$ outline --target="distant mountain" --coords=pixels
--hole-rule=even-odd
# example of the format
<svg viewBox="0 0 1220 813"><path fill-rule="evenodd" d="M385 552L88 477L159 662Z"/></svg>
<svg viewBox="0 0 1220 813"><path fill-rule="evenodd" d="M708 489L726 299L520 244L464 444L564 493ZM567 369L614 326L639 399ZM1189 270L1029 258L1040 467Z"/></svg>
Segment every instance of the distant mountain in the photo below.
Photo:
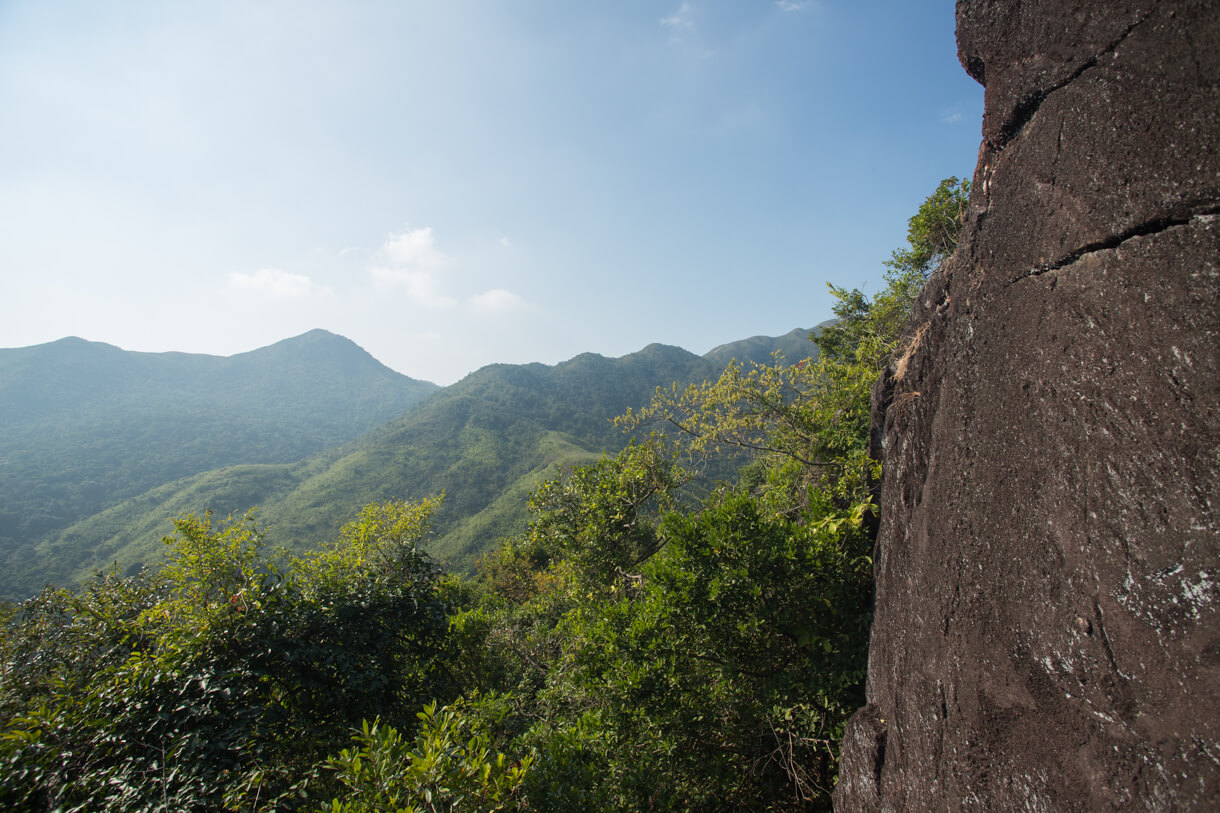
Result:
<svg viewBox="0 0 1220 813"><path fill-rule="evenodd" d="M433 554L462 569L500 538L520 530L525 517L525 498L538 481L562 465L595 460L603 453L621 448L628 438L611 423L614 417L649 400L657 386L715 377L721 368L681 348L651 345L643 350L615 360L588 353L557 365L491 365L436 393L408 412L341 449L330 449L297 464L232 466L168 483L45 539L14 579L19 583L74 580L114 561L126 569L160 557L160 538L170 530L167 518L209 508L218 514L239 513L256 504L270 544L306 550L326 541L366 503L391 497L418 498L445 492L445 504L437 519Z"/></svg>
<svg viewBox="0 0 1220 813"><path fill-rule="evenodd" d="M779 337L757 336L718 346L704 354L704 358L722 367L734 359L743 364L753 363L769 365L775 352L781 352L788 362L795 363L804 359L817 356L818 348L809 338L834 321L830 320L819 324L811 329L797 328Z"/></svg>
<svg viewBox="0 0 1220 813"><path fill-rule="evenodd" d="M307 550L328 539L367 502L395 497L416 499L445 492L445 504L436 518L433 555L461 570L502 538L520 531L526 518L525 499L536 484L563 466L590 461L622 447L629 439L611 423L614 417L648 402L657 387L718 377L730 357L767 360L776 348L795 361L817 348L808 341L809 331L798 330L777 338L757 337L719 347L703 358L680 348L655 344L618 359L587 353L557 365L489 365L447 388L436 390L409 409L345 445L328 447L304 459L238 461L176 479L166 478L129 499L40 538L36 546L22 550L0 574L0 593L22 594L46 581L68 583L112 562L127 570L161 557L160 538L171 530L168 518L209 509L222 516L256 507L269 544Z"/></svg>
<svg viewBox="0 0 1220 813"><path fill-rule="evenodd" d="M248 463L288 463L348 441L402 413L437 388L435 384L413 380L386 367L349 340L319 329L259 350L228 357L175 353L137 353L73 337L27 348L0 349L0 557L30 558L34 541L167 481L229 465Z"/></svg>

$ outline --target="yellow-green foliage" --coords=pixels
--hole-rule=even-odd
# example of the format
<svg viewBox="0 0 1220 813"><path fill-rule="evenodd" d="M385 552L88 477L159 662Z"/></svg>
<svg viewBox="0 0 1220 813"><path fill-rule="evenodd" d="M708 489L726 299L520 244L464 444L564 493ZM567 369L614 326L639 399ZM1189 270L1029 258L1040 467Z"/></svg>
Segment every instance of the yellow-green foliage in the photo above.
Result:
<svg viewBox="0 0 1220 813"><path fill-rule="evenodd" d="M332 813L436 813L491 813L513 807L532 759L529 755L514 763L503 752L492 754L488 735L466 716L466 703L460 701L440 709L431 702L418 715L421 724L413 742L407 740L394 727L365 721L353 738L354 744L329 760L327 764L345 790L322 810Z"/></svg>
<svg viewBox="0 0 1220 813"><path fill-rule="evenodd" d="M431 518L442 502L444 495L415 502L390 500L365 506L357 518L343 526L337 540L316 553L293 558L291 568L294 578L299 578L304 595L325 595L343 590L345 586L357 583L375 574L386 578L415 579L423 575L422 569L429 567L418 548L427 533Z"/></svg>
<svg viewBox="0 0 1220 813"><path fill-rule="evenodd" d="M361 720L379 716L409 732L422 703L453 694L451 679L440 664L448 613L435 566L420 549L438 498L418 502L390 501L365 508L330 547L312 556L263 555L262 535L250 516L215 524L210 514L177 519L167 564L129 580L103 573L75 593L51 589L19 606L5 625L0 646L0 803L11 809L168 810L284 808L332 782L323 765Z"/></svg>

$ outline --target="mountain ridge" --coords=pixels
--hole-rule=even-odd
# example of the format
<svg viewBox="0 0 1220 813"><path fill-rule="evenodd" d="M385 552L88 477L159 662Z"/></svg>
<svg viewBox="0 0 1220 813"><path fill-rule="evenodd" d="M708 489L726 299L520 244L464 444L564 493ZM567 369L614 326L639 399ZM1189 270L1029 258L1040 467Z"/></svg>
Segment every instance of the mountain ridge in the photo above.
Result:
<svg viewBox="0 0 1220 813"><path fill-rule="evenodd" d="M657 387L715 378L725 365L676 346L653 343L616 359L586 352L556 364L490 364L447 387L432 387L399 414L338 442L289 459L227 459L220 465L164 478L80 517L8 545L9 574L0 578L0 594L19 595L49 581L70 583L114 562L126 570L160 557L160 537L172 530L168 517L211 509L223 516L257 506L272 543L306 549L327 540L365 503L395 497L417 499L445 491L446 503L438 517L434 553L455 567L466 568L498 538L520 530L525 515L523 497L542 478L564 466L591 461L626 444L627 438L610 422L613 417L647 402ZM206 358L245 365L285 356L299 368L302 348L318 343L332 355L358 354L366 364L394 373L351 341L317 329L238 356ZM750 359L787 345L798 333L808 354L817 350L800 328L768 342L761 336L717 347L718 356L735 350ZM4 351L0 351L0 393L3 387ZM0 505L0 538L5 535L4 508ZM250 399L248 385L231 386ZM192 354L181 354L188 368ZM223 433L222 421L212 426Z"/></svg>
<svg viewBox="0 0 1220 813"><path fill-rule="evenodd" d="M52 533L158 485L224 465L291 462L353 438L403 412L437 387L391 371L348 339L317 330L264 348L230 357L180 353L143 353L74 337L29 347L0 349L0 560Z"/></svg>

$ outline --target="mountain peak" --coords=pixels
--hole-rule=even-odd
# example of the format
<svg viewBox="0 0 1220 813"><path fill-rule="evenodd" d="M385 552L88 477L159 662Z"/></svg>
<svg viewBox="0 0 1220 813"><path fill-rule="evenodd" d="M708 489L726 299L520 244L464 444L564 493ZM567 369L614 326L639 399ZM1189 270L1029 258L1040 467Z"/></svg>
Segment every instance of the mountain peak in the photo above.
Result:
<svg viewBox="0 0 1220 813"><path fill-rule="evenodd" d="M793 363L802 359L817 356L819 348L810 341L811 334L819 331L827 323L823 323L811 329L797 328L778 337L757 336L717 346L703 355L704 358L719 365L726 365L734 359L743 364L756 363L763 364L770 363L774 352L780 351L788 362Z"/></svg>
<svg viewBox="0 0 1220 813"><path fill-rule="evenodd" d="M350 339L322 328L314 328L297 336L282 340L288 342L299 341L317 341L338 340L345 343L355 344Z"/></svg>

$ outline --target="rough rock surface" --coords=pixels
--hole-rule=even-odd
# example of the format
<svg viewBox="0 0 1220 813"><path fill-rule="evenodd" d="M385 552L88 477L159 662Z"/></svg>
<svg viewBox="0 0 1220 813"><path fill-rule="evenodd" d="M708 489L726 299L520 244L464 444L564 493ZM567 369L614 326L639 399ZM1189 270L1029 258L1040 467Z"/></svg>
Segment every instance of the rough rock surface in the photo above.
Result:
<svg viewBox="0 0 1220 813"><path fill-rule="evenodd" d="M877 605L870 649L868 706L851 719L844 744L836 806L843 811L945 809L1002 810L1220 809L1220 250L1220 6L1214 1L958 0L957 31L960 61L986 88L983 139L960 249L928 282L909 334L908 349L874 391L875 442L883 454L882 523L876 554Z"/></svg>

